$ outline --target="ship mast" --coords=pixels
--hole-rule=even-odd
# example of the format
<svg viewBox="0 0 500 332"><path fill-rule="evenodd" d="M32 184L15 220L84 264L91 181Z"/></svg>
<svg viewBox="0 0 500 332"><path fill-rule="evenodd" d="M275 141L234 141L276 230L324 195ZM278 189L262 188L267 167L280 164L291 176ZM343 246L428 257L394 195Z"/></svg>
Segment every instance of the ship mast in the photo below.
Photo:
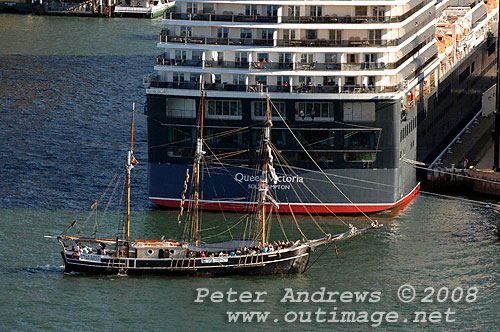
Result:
<svg viewBox="0 0 500 332"><path fill-rule="evenodd" d="M267 94L266 101L266 126L264 130L264 134L263 145L265 155L260 182L259 183L259 203L258 207L262 233L261 236L262 245L266 242L266 216L265 205L269 187L268 184L268 168L271 162L271 149L270 145L271 137L271 130L272 124L270 114L269 96Z"/></svg>
<svg viewBox="0 0 500 332"><path fill-rule="evenodd" d="M132 162L133 158L133 147L134 127L135 103L133 103L132 121L131 128L131 142L130 149L128 152L127 157L126 172L127 170L126 179L127 192L126 207L126 222L124 232L125 241L126 245L126 255L128 258L129 254L130 228L130 187L131 171L133 167Z"/></svg>
<svg viewBox="0 0 500 332"><path fill-rule="evenodd" d="M203 131L204 109L204 101L205 93L202 91L201 106L200 118L199 125L199 134L197 139L197 143L194 161L194 170L195 189L194 196L194 219L193 240L193 244L198 247L199 241L199 191L200 169L200 165L204 154L206 153L203 149Z"/></svg>

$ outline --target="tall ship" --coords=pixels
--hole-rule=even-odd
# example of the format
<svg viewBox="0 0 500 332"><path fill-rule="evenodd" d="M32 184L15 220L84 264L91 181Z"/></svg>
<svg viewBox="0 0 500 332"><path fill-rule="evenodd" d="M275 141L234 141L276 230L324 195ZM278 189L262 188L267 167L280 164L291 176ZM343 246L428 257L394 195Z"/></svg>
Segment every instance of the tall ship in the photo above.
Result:
<svg viewBox="0 0 500 332"><path fill-rule="evenodd" d="M200 194L200 208L211 210L246 211L257 206L247 193L259 184L259 176L253 172L260 143L267 93L273 104L273 143L284 157L276 163L275 206L280 212L301 213L365 213L386 210L407 202L418 192L419 187L414 161L429 162L479 110L482 93L494 83L496 72L496 38L498 19L498 1L411 1L266 1L224 0L190 1L176 0L175 5L164 17L165 28L159 33L158 47L164 52L157 57L153 73L144 78L147 96L149 164L148 181L150 199L158 205L179 208L181 204L179 195L185 188L186 173L196 146L196 123L200 110L204 107L205 139L214 156L202 173L205 178ZM294 169L293 175L280 172L280 165Z"/></svg>

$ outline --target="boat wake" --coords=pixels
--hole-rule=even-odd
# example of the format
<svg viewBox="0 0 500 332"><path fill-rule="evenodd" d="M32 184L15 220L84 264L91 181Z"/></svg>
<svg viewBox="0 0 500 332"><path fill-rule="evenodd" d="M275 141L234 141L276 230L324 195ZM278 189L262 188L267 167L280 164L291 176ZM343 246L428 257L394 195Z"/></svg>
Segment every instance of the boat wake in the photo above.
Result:
<svg viewBox="0 0 500 332"><path fill-rule="evenodd" d="M42 273L46 274L51 273L55 273L59 274L64 271L64 266L62 265L52 265L46 264L48 265L33 267L18 267L10 268L0 267L0 274L15 274L22 273L37 274Z"/></svg>

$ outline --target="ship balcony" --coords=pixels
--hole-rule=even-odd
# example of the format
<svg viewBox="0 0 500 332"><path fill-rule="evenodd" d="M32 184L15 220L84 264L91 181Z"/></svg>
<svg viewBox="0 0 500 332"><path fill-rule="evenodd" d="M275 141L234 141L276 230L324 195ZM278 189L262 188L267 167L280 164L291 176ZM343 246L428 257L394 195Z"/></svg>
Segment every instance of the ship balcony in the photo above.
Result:
<svg viewBox="0 0 500 332"><path fill-rule="evenodd" d="M257 13L253 15L246 15L242 13L236 14L230 11L225 11L220 14L214 12L206 13L201 11L195 12L185 12L181 13L165 12L163 18L167 20L207 21L212 22L223 22L268 23L283 23L310 24L325 23L329 24L336 23L352 23L356 24L377 23L399 23L404 21L426 5L432 0L424 0L404 14L399 16L369 16L365 15L359 16L351 16L349 15L339 16L335 13L316 16L301 16L297 15L291 16L280 16L276 15L270 16Z"/></svg>
<svg viewBox="0 0 500 332"><path fill-rule="evenodd" d="M396 69L399 63L391 63L385 64L384 62L376 63L367 62L365 63L320 63L316 62L308 63L296 62L298 63L284 62L255 62L241 61L203 60L179 59L171 59L165 58L162 54L156 58L156 66L179 66L184 67L207 68L241 69L246 70L282 70L305 71L362 71L375 70Z"/></svg>
<svg viewBox="0 0 500 332"><path fill-rule="evenodd" d="M200 60L176 59L172 59L164 58L163 56L159 56L157 57L156 58L156 65L163 66L177 66L198 67L202 67L204 61Z"/></svg>
<svg viewBox="0 0 500 332"><path fill-rule="evenodd" d="M352 37L348 40L307 39L264 39L242 38L222 38L198 36L186 36L178 35L172 36L163 33L159 35L159 43L165 43L188 44L213 45L236 46L259 46L298 47L374 47L372 46L381 47L396 46L402 43L404 39L371 39L356 37Z"/></svg>
<svg viewBox="0 0 500 332"><path fill-rule="evenodd" d="M249 62L247 61L228 61L210 60L206 60L204 63L204 67L207 68L228 68L243 69L248 70L249 68Z"/></svg>
<svg viewBox="0 0 500 332"><path fill-rule="evenodd" d="M250 46L274 46L274 42L273 39L261 39L239 38L217 38L213 37L193 36L172 36L163 34L159 34L159 43L170 43L193 44L218 45L241 46L241 45Z"/></svg>
<svg viewBox="0 0 500 332"><path fill-rule="evenodd" d="M281 16L281 23L294 23L298 24L319 23L362 23L360 24L369 23L387 23L400 22L398 17L391 18L391 17L378 16L374 17L366 16L338 16L335 14L330 15L318 16Z"/></svg>
<svg viewBox="0 0 500 332"><path fill-rule="evenodd" d="M369 94L392 93L398 92L402 90L403 84L393 86L363 85L320 85L295 85L291 86L281 85L274 85L258 84L248 85L240 84L218 83L206 83L201 84L198 82L168 82L157 80L150 80L148 84L150 88L179 89L199 90L220 91L229 91L252 92L260 93L265 92L277 92L290 93L305 94L309 93L314 94L336 94L340 93L351 94Z"/></svg>
<svg viewBox="0 0 500 332"><path fill-rule="evenodd" d="M236 15L230 12L225 14L205 13L175 13L165 12L164 19L171 20L205 21L225 22L268 23L278 23L278 16L249 15L245 15L241 13Z"/></svg>

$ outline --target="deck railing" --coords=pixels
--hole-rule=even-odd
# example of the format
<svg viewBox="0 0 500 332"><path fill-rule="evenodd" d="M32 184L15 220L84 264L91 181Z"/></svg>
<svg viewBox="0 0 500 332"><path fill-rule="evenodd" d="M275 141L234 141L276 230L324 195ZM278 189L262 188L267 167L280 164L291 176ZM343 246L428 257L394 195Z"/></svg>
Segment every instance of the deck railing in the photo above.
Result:
<svg viewBox="0 0 500 332"><path fill-rule="evenodd" d="M268 92L300 93L391 93L399 91L402 87L402 84L391 86L361 85L344 85L340 86L336 85L303 85L295 86L258 84L248 85L224 83L205 83L201 84L198 82L166 82L158 80L151 80L149 83L151 88L161 88L182 89L201 90L203 87L205 90L222 91L263 92L270 91Z"/></svg>
<svg viewBox="0 0 500 332"><path fill-rule="evenodd" d="M241 13L236 15L232 13L223 14L207 13L175 13L165 12L164 17L165 19L176 20L203 21L228 22L245 22L268 23L277 23L278 19L277 16L251 15L245 15Z"/></svg>
<svg viewBox="0 0 500 332"><path fill-rule="evenodd" d="M300 24L335 23L363 24L370 23L395 23L402 22L429 3L432 0L424 0L411 9L407 12L399 16L370 16L366 15L358 16L351 16L349 15L339 16L335 14L328 14L317 16L280 16L282 17L256 14L254 15L246 15L242 13L236 14L227 10L221 14L216 14L215 12L207 13L200 12L192 13L179 13L165 12L164 19L175 20L204 21L227 22L244 22L267 23L296 23Z"/></svg>
<svg viewBox="0 0 500 332"><path fill-rule="evenodd" d="M300 62L294 63L288 62L284 63L276 62L253 62L243 61L203 60L177 59L171 59L165 58L163 55L156 58L156 65L161 66L179 66L203 68L223 68L253 70L280 70L307 71L337 71L341 70L348 71L362 71L373 70L396 69L400 62L384 64L384 62L376 63L372 62L360 63L317 63L319 62L305 63Z"/></svg>

